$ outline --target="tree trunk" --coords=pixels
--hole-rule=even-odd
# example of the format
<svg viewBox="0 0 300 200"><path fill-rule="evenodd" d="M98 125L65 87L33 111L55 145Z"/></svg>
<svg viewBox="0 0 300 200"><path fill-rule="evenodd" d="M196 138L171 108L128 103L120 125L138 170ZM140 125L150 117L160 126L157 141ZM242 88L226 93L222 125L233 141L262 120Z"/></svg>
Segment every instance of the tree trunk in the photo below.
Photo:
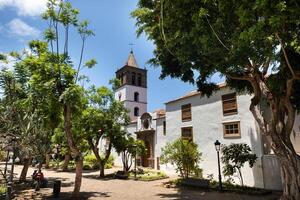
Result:
<svg viewBox="0 0 300 200"><path fill-rule="evenodd" d="M45 161L45 168L48 169L50 168L50 161L51 157L50 153L46 153L45 158L46 158Z"/></svg>
<svg viewBox="0 0 300 200"><path fill-rule="evenodd" d="M287 79L285 90L279 95L273 94L264 80L262 80L260 74L254 74L254 78L250 80L254 90L254 96L251 100L250 110L259 126L262 134L270 135L272 142L272 148L279 161L281 168L281 175L283 190L283 194L280 200L300 200L300 156L296 153L290 138L292 133L295 120L296 111L291 99L293 91L293 85L294 79ZM264 110L261 110L260 104L261 100L265 100L270 106ZM269 109L271 116L264 115L264 111L267 111Z"/></svg>
<svg viewBox="0 0 300 200"><path fill-rule="evenodd" d="M104 178L105 176L104 170L105 168L105 162L100 162L99 167L100 165L100 178Z"/></svg>
<svg viewBox="0 0 300 200"><path fill-rule="evenodd" d="M241 169L239 167L238 170L241 182L241 185L244 186L243 177L242 176Z"/></svg>
<svg viewBox="0 0 300 200"><path fill-rule="evenodd" d="M25 159L24 157L23 164L23 168L21 172L21 174L19 180L21 182L25 182L26 180L26 178L29 166L32 160L32 158L30 157L26 157Z"/></svg>
<svg viewBox="0 0 300 200"><path fill-rule="evenodd" d="M71 108L69 104L67 103L65 104L64 105L64 124L65 132L68 144L71 152L74 157L76 165L76 174L75 178L74 189L72 194L72 198L75 199L79 199L80 197L80 190L82 178L83 159L81 153L77 147L74 141L73 136L71 130L72 126L71 119Z"/></svg>
<svg viewBox="0 0 300 200"><path fill-rule="evenodd" d="M75 158L76 168L76 172L75 183L73 192L72 197L72 199L80 199L80 189L82 181L83 162L83 160L82 156L81 156L76 159Z"/></svg>
<svg viewBox="0 0 300 200"><path fill-rule="evenodd" d="M274 150L275 154L276 154L281 166L281 175L283 190L283 194L281 198L281 200L299 200L300 198L300 157L294 150L294 148L289 148L289 146L285 144L284 140L276 140L275 144L276 148Z"/></svg>
<svg viewBox="0 0 300 200"><path fill-rule="evenodd" d="M280 200L299 200L300 198L300 159L298 155L297 157L299 158L293 159L292 163L290 159L284 159L285 161L282 162L283 159L280 159L281 161L281 173L283 188L283 195Z"/></svg>
<svg viewBox="0 0 300 200"><path fill-rule="evenodd" d="M69 162L71 158L70 154L66 154L64 157L64 162L62 167L62 171L68 171L68 168Z"/></svg>

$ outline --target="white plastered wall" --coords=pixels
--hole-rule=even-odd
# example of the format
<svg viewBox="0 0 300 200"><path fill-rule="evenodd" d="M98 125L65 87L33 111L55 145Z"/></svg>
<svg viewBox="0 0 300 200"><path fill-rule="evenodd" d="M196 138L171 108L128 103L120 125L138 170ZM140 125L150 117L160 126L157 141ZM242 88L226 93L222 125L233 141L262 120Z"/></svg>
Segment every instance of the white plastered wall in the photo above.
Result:
<svg viewBox="0 0 300 200"><path fill-rule="evenodd" d="M166 104L166 109L167 137L168 137L167 141L173 141L181 136L181 128L192 126L193 128L193 140L198 146L200 152L202 152L202 160L200 165L203 170L203 176L205 177L209 174L214 174L215 179L218 177L217 162L217 156L214 145L215 140L219 140L222 144L227 145L231 143L247 143L257 155L258 159L255 165L252 169L246 165L242 170L243 175L246 185L258 187L263 187L261 159L262 152L260 135L256 132L256 124L251 112L249 110L251 96L247 95L243 95L237 96L238 114L227 116L223 116L222 107L221 95L233 92L226 88L224 88L215 93L209 98L198 95ZM224 138L223 133L223 123L228 122L232 122L235 121L240 121L241 137L237 138ZM192 109L192 120L187 122L182 122L181 117L181 105L191 103ZM235 181L238 182L239 180L236 176Z"/></svg>

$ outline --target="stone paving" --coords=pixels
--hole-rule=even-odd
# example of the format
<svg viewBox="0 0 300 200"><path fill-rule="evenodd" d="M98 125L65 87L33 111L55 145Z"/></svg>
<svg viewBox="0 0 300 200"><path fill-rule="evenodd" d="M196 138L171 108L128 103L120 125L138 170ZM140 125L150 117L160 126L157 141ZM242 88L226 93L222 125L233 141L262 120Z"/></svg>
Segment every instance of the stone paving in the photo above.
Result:
<svg viewBox="0 0 300 200"><path fill-rule="evenodd" d="M92 200L96 199L111 200L179 200L219 200L217 199L226 200L274 200L279 198L278 194L273 194L262 196L246 195L231 193L220 193L212 191L207 192L202 190L183 188L167 188L162 184L167 181L166 179L162 180L146 182L130 180L120 180L108 178L104 179L99 179L97 178L99 171L94 172L84 172L81 189L82 199L87 199ZM62 180L62 185L61 194L59 199L69 199L73 188L75 174L71 172L58 172L44 169L43 172L46 178L47 178L51 181L56 179ZM21 193L15 198L16 200L31 199L55 199L51 198L52 188L43 188L37 193L32 190L26 190ZM21 170L21 166L16 166L16 173L19 174ZM33 172L34 168L30 168L27 175L30 176ZM106 174L112 173L115 169L111 170L106 170Z"/></svg>

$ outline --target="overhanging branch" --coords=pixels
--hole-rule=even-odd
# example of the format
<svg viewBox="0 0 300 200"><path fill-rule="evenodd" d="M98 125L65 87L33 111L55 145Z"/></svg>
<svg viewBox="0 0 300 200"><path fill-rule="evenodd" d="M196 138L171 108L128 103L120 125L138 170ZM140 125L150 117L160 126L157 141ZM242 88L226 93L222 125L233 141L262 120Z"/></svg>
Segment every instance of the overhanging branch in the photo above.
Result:
<svg viewBox="0 0 300 200"><path fill-rule="evenodd" d="M280 43L282 51L283 51L284 57L286 61L288 67L291 73L293 78L296 79L300 80L300 77L296 75L296 74L293 69L289 61L287 54L285 50L285 46L283 42L278 33L277 31L275 34Z"/></svg>

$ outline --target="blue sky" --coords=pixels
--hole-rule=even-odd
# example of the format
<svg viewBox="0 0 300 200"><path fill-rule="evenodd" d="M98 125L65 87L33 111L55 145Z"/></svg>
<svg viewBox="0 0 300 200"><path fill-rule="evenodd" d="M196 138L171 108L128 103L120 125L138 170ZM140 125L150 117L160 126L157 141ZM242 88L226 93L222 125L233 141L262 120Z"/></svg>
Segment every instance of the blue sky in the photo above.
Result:
<svg viewBox="0 0 300 200"><path fill-rule="evenodd" d="M115 76L115 71L124 65L129 54L130 48L129 44L134 43L133 49L137 61L140 67L148 69L148 112L158 108L164 108L164 103L168 101L181 96L190 91L196 89L191 84L184 83L179 80L168 78L164 80L159 80L160 68L149 67L146 63L153 55L154 45L143 36L137 38L136 33L135 20L130 17L130 12L136 8L137 0L71 0L72 5L80 10L79 18L90 21L90 27L95 32L96 36L88 40L84 57L87 60L94 57L98 63L93 69L87 69L82 72L89 77L91 82L97 86L108 85L108 81ZM40 18L40 14L45 7L46 0L0 0L0 52L19 51L25 48L28 41L32 39L42 38L42 34L47 24ZM77 35L72 33L70 47L73 60L78 61L80 46L80 41Z"/></svg>

